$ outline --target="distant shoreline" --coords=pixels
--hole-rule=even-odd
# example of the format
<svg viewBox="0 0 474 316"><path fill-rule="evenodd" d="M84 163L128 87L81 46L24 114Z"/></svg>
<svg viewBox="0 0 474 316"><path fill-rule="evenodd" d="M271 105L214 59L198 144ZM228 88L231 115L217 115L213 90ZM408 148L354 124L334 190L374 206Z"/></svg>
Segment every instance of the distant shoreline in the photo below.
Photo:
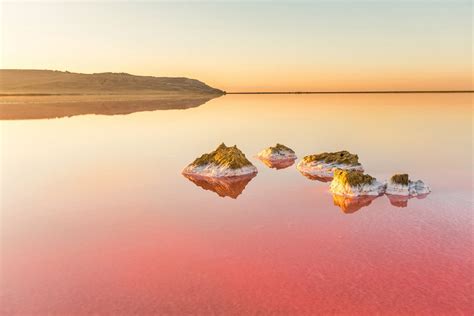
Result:
<svg viewBox="0 0 474 316"><path fill-rule="evenodd" d="M226 92L226 94L409 94L432 93L474 93L474 90L442 90L430 91L426 90L412 91L406 90L408 91L295 91L283 92L279 91L275 92L264 92L266 91L258 92Z"/></svg>
<svg viewBox="0 0 474 316"><path fill-rule="evenodd" d="M0 97L7 97L26 96L33 96L37 97L38 96L79 96L86 95L88 94L72 93L0 93Z"/></svg>
<svg viewBox="0 0 474 316"><path fill-rule="evenodd" d="M277 95L286 94L431 94L429 93L435 94L466 93L474 93L474 90L445 90L427 91L429 90L412 91L406 90L408 91L286 91L277 91L273 92L269 91L243 92L224 92L224 95L228 94L239 95L269 95L273 94ZM60 96L119 96L123 94L107 93L0 93L0 97L37 97ZM145 93L143 95L161 95L164 93ZM138 95L142 95L139 93L135 93L131 94L124 94L129 96Z"/></svg>

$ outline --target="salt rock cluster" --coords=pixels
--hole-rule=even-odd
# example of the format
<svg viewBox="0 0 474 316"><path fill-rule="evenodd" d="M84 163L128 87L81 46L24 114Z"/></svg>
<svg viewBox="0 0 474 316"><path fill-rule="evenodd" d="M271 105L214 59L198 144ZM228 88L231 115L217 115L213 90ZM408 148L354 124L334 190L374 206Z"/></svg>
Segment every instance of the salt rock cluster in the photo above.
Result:
<svg viewBox="0 0 474 316"><path fill-rule="evenodd" d="M242 151L235 146L228 147L223 143L214 150L213 152L207 153L196 159L184 169L182 173L185 175L195 175L207 177L229 177L249 175L257 173L257 169L246 157Z"/></svg>
<svg viewBox="0 0 474 316"><path fill-rule="evenodd" d="M349 197L354 197L366 195L379 195L385 193L390 195L403 196L415 196L427 194L431 192L430 188L420 180L413 182L409 180L408 174L397 174L391 177L387 183L381 183L371 176L358 171L350 170L343 170L339 169L334 171L334 177L330 185L330 190L332 193Z"/></svg>
<svg viewBox="0 0 474 316"><path fill-rule="evenodd" d="M408 174L395 174L388 181L383 183L365 173L357 155L345 151L315 154L306 156L298 163L297 168L302 174L312 179L321 179L325 182L330 181L330 190L334 195L334 203L348 212L352 212L371 203L374 198L385 193L396 206L406 206L406 200L400 201L400 198L422 197L431 192L430 187L421 181L410 181ZM235 146L228 147L223 143L213 151L202 155L184 168L183 173L186 177L199 186L207 190L211 190L222 196L228 196L235 198L241 194L247 184L257 173L257 168L248 160L243 152ZM257 157L270 167L280 169L292 165L296 159L296 153L288 147L281 144L267 148L258 153ZM349 199L358 199L353 201Z"/></svg>
<svg viewBox="0 0 474 316"><path fill-rule="evenodd" d="M297 168L303 175L324 178L332 178L336 169L359 171L363 172L364 170L358 160L358 156L347 151L338 151L338 152L315 154L306 156L298 163Z"/></svg>
<svg viewBox="0 0 474 316"><path fill-rule="evenodd" d="M429 193L431 191L429 187L420 180L413 182L409 180L407 174L397 174L391 177L388 182L384 183L378 181L374 177L363 173L364 169L360 163L357 155L344 150L336 152L327 152L306 156L298 163L297 168L302 174L311 179L327 182L331 181L330 186L330 191L334 194L347 197L372 196L377 196L385 193L393 195L410 196L415 196Z"/></svg>

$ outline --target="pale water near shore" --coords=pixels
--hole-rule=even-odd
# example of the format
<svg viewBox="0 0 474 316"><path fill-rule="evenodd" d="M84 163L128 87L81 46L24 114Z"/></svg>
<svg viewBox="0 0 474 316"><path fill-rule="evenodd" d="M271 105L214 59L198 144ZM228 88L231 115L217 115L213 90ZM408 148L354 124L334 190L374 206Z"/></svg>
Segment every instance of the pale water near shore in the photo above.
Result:
<svg viewBox="0 0 474 316"><path fill-rule="evenodd" d="M48 120L0 121L1 143L1 312L8 314L120 314L150 313L173 314L254 314L353 313L432 314L473 313L472 116L472 94L408 94L399 95L226 95L193 109L159 111L110 116L90 115ZM408 172L414 180L423 179L434 191L425 198L390 202L387 196L364 200L355 206L328 193L328 183L311 180L299 174L294 165L280 170L269 168L254 156L261 150L278 142L293 148L300 159L307 154L345 149L358 154L367 172L383 181L394 172ZM208 184L189 180L181 175L181 170L199 155L212 150L222 142L239 147L259 170L258 176L236 184Z"/></svg>

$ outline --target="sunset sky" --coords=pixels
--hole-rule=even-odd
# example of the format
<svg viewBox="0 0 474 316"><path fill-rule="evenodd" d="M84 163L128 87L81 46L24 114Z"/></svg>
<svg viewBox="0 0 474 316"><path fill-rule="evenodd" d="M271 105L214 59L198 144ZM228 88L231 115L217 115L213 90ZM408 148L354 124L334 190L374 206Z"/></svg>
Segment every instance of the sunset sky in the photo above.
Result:
<svg viewBox="0 0 474 316"><path fill-rule="evenodd" d="M362 90L472 89L472 5L470 1L394 1L372 1L252 2L215 1L211 2L125 2L99 1L82 3L60 2L1 3L1 45L0 68L69 70L75 72L125 72L142 75L167 76L184 76L198 79L225 91Z"/></svg>

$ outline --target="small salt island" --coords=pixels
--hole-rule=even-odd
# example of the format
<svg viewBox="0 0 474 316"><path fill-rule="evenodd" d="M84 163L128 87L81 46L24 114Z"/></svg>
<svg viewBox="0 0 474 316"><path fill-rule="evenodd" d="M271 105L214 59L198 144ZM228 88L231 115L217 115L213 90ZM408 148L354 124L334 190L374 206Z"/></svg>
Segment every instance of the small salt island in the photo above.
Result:
<svg viewBox="0 0 474 316"><path fill-rule="evenodd" d="M280 169L286 168L292 165L297 158L295 152L287 146L277 143L276 146L269 147L263 150L257 154L257 157L266 165L271 168Z"/></svg>
<svg viewBox="0 0 474 316"><path fill-rule="evenodd" d="M213 152L207 153L196 159L184 169L182 173L186 175L196 175L206 177L232 177L248 175L257 173L257 168L245 157L244 153L235 146L228 147L223 143L214 150Z"/></svg>
<svg viewBox="0 0 474 316"><path fill-rule="evenodd" d="M298 163L297 168L303 175L324 178L332 178L336 169L359 171L363 172L364 170L361 164L359 163L357 155L344 150L344 151L317 154L306 156Z"/></svg>
<svg viewBox="0 0 474 316"><path fill-rule="evenodd" d="M297 158L295 152L287 146L277 143L276 146L269 147L265 149L258 153L258 158L273 161L290 160L294 160Z"/></svg>
<svg viewBox="0 0 474 316"><path fill-rule="evenodd" d="M338 169L334 171L334 176L332 181L330 185L330 191L334 194L350 197L356 197L360 196L369 195L375 196L383 194L385 191L385 184L378 182L375 178L360 171L354 170L346 170Z"/></svg>
<svg viewBox="0 0 474 316"><path fill-rule="evenodd" d="M430 193L431 191L430 187L420 180L416 181L409 181L409 174L396 174L391 177L387 183L386 193L391 195L410 196L416 196Z"/></svg>

